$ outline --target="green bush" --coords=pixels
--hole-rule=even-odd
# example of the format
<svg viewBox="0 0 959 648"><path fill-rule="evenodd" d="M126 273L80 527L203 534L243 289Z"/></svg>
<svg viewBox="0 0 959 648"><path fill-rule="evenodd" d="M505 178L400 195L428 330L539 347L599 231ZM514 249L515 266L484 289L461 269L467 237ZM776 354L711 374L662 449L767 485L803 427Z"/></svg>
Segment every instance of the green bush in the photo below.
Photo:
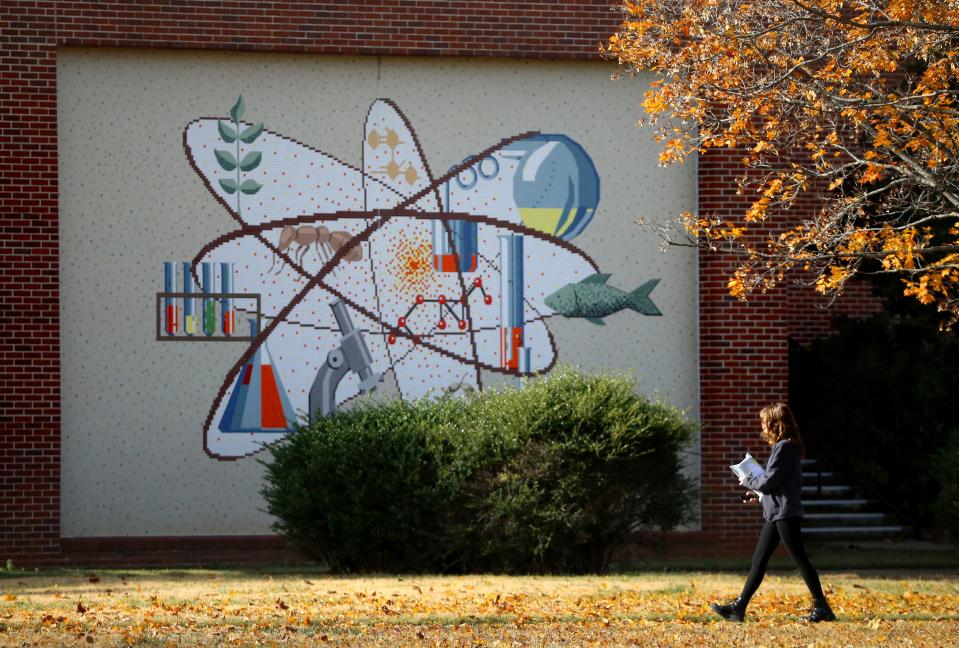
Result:
<svg viewBox="0 0 959 648"><path fill-rule="evenodd" d="M438 544L442 547L441 526L434 513L447 509L452 489L440 475L439 457L431 444L431 423L445 412L455 416L458 412L447 402L410 404L399 400L387 406L372 406L318 420L311 428L301 428L270 448L273 462L267 465L267 483L264 492L271 513L277 518L276 529L324 561L335 571L394 570L397 565L408 565L412 571L428 567Z"/></svg>
<svg viewBox="0 0 959 648"><path fill-rule="evenodd" d="M677 409L636 396L632 379L621 376L586 376L565 368L546 378L527 382L523 388L474 393L461 398L371 404L315 422L271 446L263 492L277 530L337 571L525 572L601 570L628 533L636 527L671 529L689 517L693 500L693 487L683 473L681 456L695 429Z"/></svg>

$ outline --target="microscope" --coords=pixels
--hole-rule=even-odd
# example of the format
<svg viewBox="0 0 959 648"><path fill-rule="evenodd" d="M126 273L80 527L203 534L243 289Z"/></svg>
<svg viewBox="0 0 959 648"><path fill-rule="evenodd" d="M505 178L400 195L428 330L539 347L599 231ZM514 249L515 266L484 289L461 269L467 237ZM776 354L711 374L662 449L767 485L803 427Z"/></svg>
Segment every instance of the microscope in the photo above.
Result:
<svg viewBox="0 0 959 648"><path fill-rule="evenodd" d="M355 372L361 380L359 389L361 393L372 391L383 378L383 374L374 372L372 368L372 358L361 332L354 325L345 304L340 299L330 304L342 336L340 345L329 352L325 362L318 371L309 393L309 420L311 424L316 420L316 416L328 416L336 410L336 391L340 382L350 370Z"/></svg>

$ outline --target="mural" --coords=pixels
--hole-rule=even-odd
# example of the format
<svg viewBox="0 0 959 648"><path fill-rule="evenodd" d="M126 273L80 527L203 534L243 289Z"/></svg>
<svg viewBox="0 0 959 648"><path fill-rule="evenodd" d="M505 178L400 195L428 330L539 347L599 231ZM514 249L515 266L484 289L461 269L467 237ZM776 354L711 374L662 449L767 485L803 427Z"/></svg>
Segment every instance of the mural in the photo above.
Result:
<svg viewBox="0 0 959 648"><path fill-rule="evenodd" d="M260 294L233 292L234 264L229 262L218 263L204 262L195 270L192 262L169 262L164 262L163 286L165 291L157 294L157 327L156 340L161 341L252 341L261 321ZM195 288L194 273L201 277L199 294ZM218 273L221 292L214 292ZM250 335L237 335L238 330L251 331ZM178 273L178 267L182 267L182 273Z"/></svg>
<svg viewBox="0 0 959 648"><path fill-rule="evenodd" d="M630 292L611 286L595 261L572 242L593 220L600 198L600 181L592 160L579 144L565 135L530 132L508 136L437 175L430 167L410 121L390 99L374 100L366 116L360 166L354 167L312 147L244 119L245 106L241 96L226 118L200 118L190 123L183 134L186 157L211 194L238 224L236 228L205 244L182 272L182 291L177 292L176 263L167 268L163 296L158 295L158 315L167 337L204 339L190 321L198 311L205 327L207 306L195 307L194 300L203 299L213 305L210 317L221 323L218 336L248 344L219 387L203 424L204 449L213 457L229 459L250 455L288 432L296 418L327 414L359 393L373 389L387 371L392 373L402 396L411 399L469 388L481 389L488 373L520 377L547 372L557 363L558 347L546 323L550 317L581 318L593 326L623 310L660 315L650 296L659 279L652 279ZM215 268L220 268L222 292L196 297L191 286L213 286ZM234 335L241 315L251 331L249 337ZM244 298L256 305L242 310L232 301Z"/></svg>

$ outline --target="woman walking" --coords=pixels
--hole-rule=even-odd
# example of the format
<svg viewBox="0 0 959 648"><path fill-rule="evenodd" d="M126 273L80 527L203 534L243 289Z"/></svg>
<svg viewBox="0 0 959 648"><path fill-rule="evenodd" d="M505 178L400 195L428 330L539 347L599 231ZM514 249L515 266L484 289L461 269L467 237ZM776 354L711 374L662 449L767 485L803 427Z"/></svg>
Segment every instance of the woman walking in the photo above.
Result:
<svg viewBox="0 0 959 648"><path fill-rule="evenodd" d="M743 501L756 500L755 493L761 493L764 523L753 557L750 571L739 598L727 604L712 603L710 608L725 619L740 622L744 620L747 605L763 580L768 562L781 539L797 567L813 598L812 610L805 620L811 622L834 621L835 617L823 593L818 575L806 554L801 535L801 521L803 514L801 498L801 461L804 449L799 429L788 406L783 403L775 403L762 409L760 413L762 436L772 447L764 475L760 477L748 476L739 482L750 490Z"/></svg>

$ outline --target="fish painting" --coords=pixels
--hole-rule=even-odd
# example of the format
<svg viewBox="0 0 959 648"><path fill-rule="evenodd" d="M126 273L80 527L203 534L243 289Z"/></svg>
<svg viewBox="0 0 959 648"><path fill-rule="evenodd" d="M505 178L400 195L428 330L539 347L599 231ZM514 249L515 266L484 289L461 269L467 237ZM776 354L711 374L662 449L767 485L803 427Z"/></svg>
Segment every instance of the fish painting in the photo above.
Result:
<svg viewBox="0 0 959 648"><path fill-rule="evenodd" d="M659 279L651 279L635 290L627 292L606 284L611 275L607 273L596 273L576 283L570 283L545 298L545 305L567 318L584 318L593 324L601 326L605 325L602 318L628 308L645 315L656 316L663 315L648 295L658 285Z"/></svg>

